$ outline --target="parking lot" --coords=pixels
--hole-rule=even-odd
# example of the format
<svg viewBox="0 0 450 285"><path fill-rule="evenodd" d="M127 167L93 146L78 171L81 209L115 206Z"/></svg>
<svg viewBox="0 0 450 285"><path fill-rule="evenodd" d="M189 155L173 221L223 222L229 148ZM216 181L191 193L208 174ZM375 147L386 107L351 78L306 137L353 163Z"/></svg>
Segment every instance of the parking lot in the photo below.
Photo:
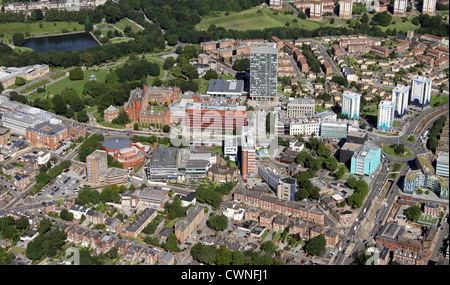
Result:
<svg viewBox="0 0 450 285"><path fill-rule="evenodd" d="M78 189L83 183L83 179L85 179L85 169L77 167L73 165L64 171L45 187L37 194L37 200L44 200L63 197L64 196L76 195L78 193Z"/></svg>
<svg viewBox="0 0 450 285"><path fill-rule="evenodd" d="M70 140L66 140L62 142L60 146L59 146L53 150L52 149L52 153L60 156L61 157L65 157L68 152L70 151L69 149L72 142Z"/></svg>

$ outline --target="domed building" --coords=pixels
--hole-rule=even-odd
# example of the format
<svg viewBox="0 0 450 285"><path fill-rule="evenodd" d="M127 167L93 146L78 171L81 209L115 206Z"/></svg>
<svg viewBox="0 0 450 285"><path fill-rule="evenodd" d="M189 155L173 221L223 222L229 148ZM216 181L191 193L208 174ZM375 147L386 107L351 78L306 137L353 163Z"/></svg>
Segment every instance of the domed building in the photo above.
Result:
<svg viewBox="0 0 450 285"><path fill-rule="evenodd" d="M123 164L123 168L132 168L137 167L144 164L145 158L151 151L151 147L140 143L133 143L129 138L121 137L113 137L103 141L102 145L104 150L116 160Z"/></svg>
<svg viewBox="0 0 450 285"><path fill-rule="evenodd" d="M117 118L119 114L119 110L113 106L111 105L106 109L104 111L104 118L105 122L112 122L113 119Z"/></svg>

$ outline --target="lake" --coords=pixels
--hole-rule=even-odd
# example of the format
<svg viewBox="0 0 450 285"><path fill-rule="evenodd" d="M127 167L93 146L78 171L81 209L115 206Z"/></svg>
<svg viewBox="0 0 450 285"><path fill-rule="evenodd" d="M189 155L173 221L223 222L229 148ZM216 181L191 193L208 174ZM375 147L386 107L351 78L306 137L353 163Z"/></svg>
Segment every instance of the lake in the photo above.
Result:
<svg viewBox="0 0 450 285"><path fill-rule="evenodd" d="M89 33L85 32L86 33L67 34L63 35L42 37L34 38L30 38L25 40L24 46L32 49L39 53L45 52L49 50L63 51L74 50L84 50L90 47L99 45L98 43Z"/></svg>

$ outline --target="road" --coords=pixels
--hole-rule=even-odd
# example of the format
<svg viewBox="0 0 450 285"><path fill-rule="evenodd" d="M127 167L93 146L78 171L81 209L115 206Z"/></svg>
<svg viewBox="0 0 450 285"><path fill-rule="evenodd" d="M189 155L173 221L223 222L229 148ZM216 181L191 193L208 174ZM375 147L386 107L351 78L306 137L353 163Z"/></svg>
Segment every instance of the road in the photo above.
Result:
<svg viewBox="0 0 450 285"><path fill-rule="evenodd" d="M296 41L299 42L311 42L318 46L326 60L328 61L332 68L333 72L341 76L342 76L342 74L340 70L335 64L327 52L326 49L320 41L312 39L300 39Z"/></svg>

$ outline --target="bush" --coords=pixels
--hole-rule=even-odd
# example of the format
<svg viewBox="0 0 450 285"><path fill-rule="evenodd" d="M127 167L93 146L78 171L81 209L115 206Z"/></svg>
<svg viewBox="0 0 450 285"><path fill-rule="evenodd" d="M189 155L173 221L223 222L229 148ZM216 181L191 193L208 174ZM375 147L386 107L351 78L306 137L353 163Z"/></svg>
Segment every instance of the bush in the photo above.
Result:
<svg viewBox="0 0 450 285"><path fill-rule="evenodd" d="M20 77L16 77L15 80L15 85L20 86L22 86L26 84L26 82L24 78Z"/></svg>
<svg viewBox="0 0 450 285"><path fill-rule="evenodd" d="M81 68L82 67L77 67L71 70L70 69L69 75L69 79L72 80L83 80L84 78L84 73Z"/></svg>

